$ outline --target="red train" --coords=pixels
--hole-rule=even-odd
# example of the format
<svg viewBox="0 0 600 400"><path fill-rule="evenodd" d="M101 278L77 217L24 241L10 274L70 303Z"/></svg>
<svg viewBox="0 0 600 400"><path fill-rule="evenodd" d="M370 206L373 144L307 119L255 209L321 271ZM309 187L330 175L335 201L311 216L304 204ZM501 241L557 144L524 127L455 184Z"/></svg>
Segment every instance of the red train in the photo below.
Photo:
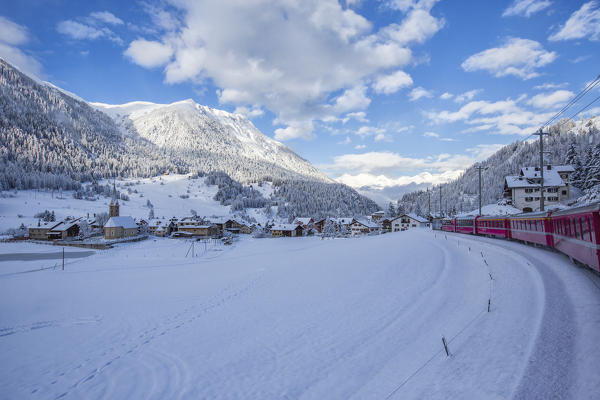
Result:
<svg viewBox="0 0 600 400"><path fill-rule="evenodd" d="M442 220L441 229L445 231L501 238L512 239L556 249L575 260L588 266L597 272L600 272L600 239L597 234L600 230L600 202L592 205L560 211L539 213L530 213L512 216L497 216L465 217Z"/></svg>

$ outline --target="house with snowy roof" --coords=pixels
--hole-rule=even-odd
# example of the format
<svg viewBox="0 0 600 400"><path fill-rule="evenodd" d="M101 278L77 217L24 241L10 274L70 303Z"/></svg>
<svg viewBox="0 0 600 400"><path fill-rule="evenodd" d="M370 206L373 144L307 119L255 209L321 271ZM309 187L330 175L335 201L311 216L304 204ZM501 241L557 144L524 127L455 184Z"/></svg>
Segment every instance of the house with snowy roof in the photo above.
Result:
<svg viewBox="0 0 600 400"><path fill-rule="evenodd" d="M363 219L354 219L350 226L351 234L355 236L366 234L374 234L381 233L381 225L376 223L371 220L365 218Z"/></svg>
<svg viewBox="0 0 600 400"><path fill-rule="evenodd" d="M135 236L139 234L138 226L134 220L131 216L114 216L109 218L109 219L104 226L104 235L105 239L115 239Z"/></svg>
<svg viewBox="0 0 600 400"><path fill-rule="evenodd" d="M29 237L30 239L41 240L48 240L48 232L55 227L62 223L53 221L51 222L43 222L38 219L38 222L28 227Z"/></svg>
<svg viewBox="0 0 600 400"><path fill-rule="evenodd" d="M409 214L404 214L392 219L391 224L391 228L392 232L397 232L407 230L411 228L424 227L429 227L430 225L429 221L425 218L419 216L413 213L407 213Z"/></svg>
<svg viewBox="0 0 600 400"><path fill-rule="evenodd" d="M525 167L520 170L519 175L505 177L504 197L515 207L527 212L531 212L539 208L541 184L542 184L541 171L539 167ZM570 165L556 166L544 165L544 201L547 206L553 205L570 199L570 176L574 172L574 168Z"/></svg>
<svg viewBox="0 0 600 400"><path fill-rule="evenodd" d="M295 224L304 227L302 228L306 231L313 229L314 229L314 221L313 219L309 217L301 218L297 217L293 222Z"/></svg>
<svg viewBox="0 0 600 400"><path fill-rule="evenodd" d="M295 224L276 224L271 227L271 235L274 237L290 237L303 236L303 230L302 226Z"/></svg>
<svg viewBox="0 0 600 400"><path fill-rule="evenodd" d="M70 237L74 237L79 235L80 229L80 225L83 221L83 218L71 219L67 218L51 229L47 232L47 236L49 240L64 240Z"/></svg>

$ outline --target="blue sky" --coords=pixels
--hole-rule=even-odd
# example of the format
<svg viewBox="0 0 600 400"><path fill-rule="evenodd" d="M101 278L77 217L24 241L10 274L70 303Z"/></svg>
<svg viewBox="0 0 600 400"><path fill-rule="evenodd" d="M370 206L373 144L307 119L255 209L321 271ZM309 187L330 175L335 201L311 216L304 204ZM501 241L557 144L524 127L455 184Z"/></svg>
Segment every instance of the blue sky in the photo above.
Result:
<svg viewBox="0 0 600 400"><path fill-rule="evenodd" d="M379 189L412 183L435 184L456 177L467 166L492 154L500 146L527 136L600 73L600 1L516 0L505 1L457 0L314 1L248 0L196 1L47 1L3 2L0 15L0 57L87 100L115 104L138 100L167 103L190 98L201 104L246 114L264 133L281 141L333 177L353 186L369 185ZM588 112L600 115L600 107Z"/></svg>

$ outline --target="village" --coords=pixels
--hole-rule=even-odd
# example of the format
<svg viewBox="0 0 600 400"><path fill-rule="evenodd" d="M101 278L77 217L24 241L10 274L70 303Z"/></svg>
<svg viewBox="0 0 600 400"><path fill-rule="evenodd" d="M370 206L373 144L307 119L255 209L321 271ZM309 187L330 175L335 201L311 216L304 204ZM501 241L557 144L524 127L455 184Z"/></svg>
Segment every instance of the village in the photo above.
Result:
<svg viewBox="0 0 600 400"><path fill-rule="evenodd" d="M39 241L50 241L56 244L80 244L93 243L89 239L107 243L139 240L148 236L179 238L202 238L225 239L234 235L248 235L255 234L255 237L297 237L317 235L342 237L365 235L376 235L385 233L402 231L412 228L430 227L430 221L414 214L404 214L399 216L389 217L382 211L378 211L367 217L323 218L315 221L312 217L297 217L290 223L255 223L249 224L240 218L232 217L211 217L185 216L166 219L157 218L135 220L132 216L121 215L119 200L113 199L109 204L109 219L103 225L96 215L82 217L68 217L60 221L44 221L40 219L31 226L27 227L27 233L21 238Z"/></svg>
<svg viewBox="0 0 600 400"><path fill-rule="evenodd" d="M323 237L354 237L364 235L375 235L403 231L414 228L424 228L439 227L443 218L450 215L433 215L429 212L427 218L413 213L402 213L395 215L379 210L367 216L316 218L308 216L299 216L292 219L287 223L272 221L260 223L250 223L237 216L222 216L202 217L198 215L176 216L169 218L143 218L135 219L131 216L121 214L121 206L117 197L114 193L108 209L108 220L94 213L83 216L69 216L61 220L56 220L50 215L21 230L18 239L51 242L58 245L65 244L83 247L127 241L143 240L149 236L175 238L201 239L205 238L220 239L229 244L231 236L250 235L257 237L297 237L317 235ZM523 167L517 176L505 176L504 201L520 212L530 212L535 210L538 202L541 183L541 171L536 167ZM574 170L571 165L553 166L545 166L544 185L545 198L547 206L559 205L570 198L570 177Z"/></svg>

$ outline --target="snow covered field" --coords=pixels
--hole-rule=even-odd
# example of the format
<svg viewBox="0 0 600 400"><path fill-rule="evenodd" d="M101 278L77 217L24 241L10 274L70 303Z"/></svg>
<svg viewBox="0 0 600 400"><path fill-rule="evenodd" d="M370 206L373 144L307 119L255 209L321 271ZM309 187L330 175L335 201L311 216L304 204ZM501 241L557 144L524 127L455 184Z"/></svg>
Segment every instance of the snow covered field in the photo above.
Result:
<svg viewBox="0 0 600 400"><path fill-rule="evenodd" d="M204 184L204 178L188 179L188 175L167 175L165 176L142 179L130 179L120 180L116 182L120 191L126 194L128 188L139 192L128 194L130 201L121 201L121 215L129 215L135 218L148 218L149 210L146 204L149 199L154 206L154 211L157 218L177 216L189 216L191 209L197 210L199 216L222 215L228 215L231 207L222 205L212 199L218 190L217 186L209 186ZM0 233L12 228L18 228L22 222L26 225L37 223L37 219L33 217L36 213L46 210L55 211L57 220L70 216L79 217L95 213L108 212L108 206L110 198L101 197L95 201L73 199L73 191L59 192L28 190L15 192L3 192L13 197L0 198ZM126 183L134 183L134 185L124 187ZM189 196L181 199L180 195ZM104 181L101 183L106 184L111 182Z"/></svg>
<svg viewBox="0 0 600 400"><path fill-rule="evenodd" d="M379 236L321 241L317 238L243 239L228 247L195 243L196 258L186 257L191 242L166 239L129 243L85 258L68 260L66 269L23 273L49 261L0 261L0 397L12 399L122 399L275 398L342 399L471 398L475 399L532 398L594 398L600 391L600 349L596 342L600 326L600 283L598 277L571 265L565 256L511 242L416 230ZM0 253L14 253L16 244L0 244ZM445 335L452 357L446 358L441 339ZM491 313L486 311L491 294ZM21 251L32 252L30 244Z"/></svg>

